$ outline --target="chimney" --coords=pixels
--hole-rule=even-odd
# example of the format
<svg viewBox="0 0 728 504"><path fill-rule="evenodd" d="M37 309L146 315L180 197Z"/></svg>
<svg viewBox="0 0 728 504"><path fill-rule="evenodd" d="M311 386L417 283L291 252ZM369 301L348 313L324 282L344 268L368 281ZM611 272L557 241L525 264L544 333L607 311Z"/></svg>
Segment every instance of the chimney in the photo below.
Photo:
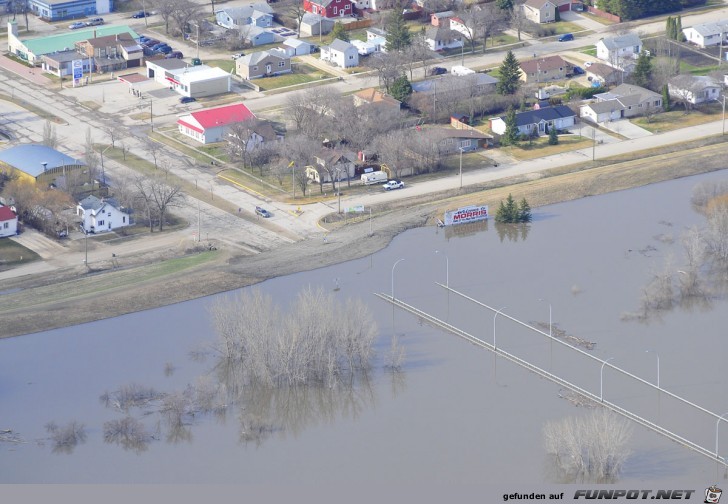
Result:
<svg viewBox="0 0 728 504"><path fill-rule="evenodd" d="M97 31L94 27L93 33L93 37L94 39L97 38Z"/></svg>
<svg viewBox="0 0 728 504"><path fill-rule="evenodd" d="M47 169L47 164L49 163L45 162L41 162L41 164L43 167L43 168L44 173Z"/></svg>

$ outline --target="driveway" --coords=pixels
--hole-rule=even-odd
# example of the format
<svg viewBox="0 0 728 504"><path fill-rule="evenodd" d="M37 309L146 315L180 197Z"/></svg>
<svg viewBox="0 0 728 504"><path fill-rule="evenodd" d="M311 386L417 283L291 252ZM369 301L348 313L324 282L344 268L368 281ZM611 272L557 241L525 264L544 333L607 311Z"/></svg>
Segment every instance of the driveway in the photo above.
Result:
<svg viewBox="0 0 728 504"><path fill-rule="evenodd" d="M622 119L615 121L610 121L601 124L602 127L630 139L637 139L652 136L652 133L632 123L626 119Z"/></svg>
<svg viewBox="0 0 728 504"><path fill-rule="evenodd" d="M587 30L598 31L604 31L605 25L591 19L576 12L572 11L566 11L564 12L560 12L560 16L563 21L567 21L575 23Z"/></svg>

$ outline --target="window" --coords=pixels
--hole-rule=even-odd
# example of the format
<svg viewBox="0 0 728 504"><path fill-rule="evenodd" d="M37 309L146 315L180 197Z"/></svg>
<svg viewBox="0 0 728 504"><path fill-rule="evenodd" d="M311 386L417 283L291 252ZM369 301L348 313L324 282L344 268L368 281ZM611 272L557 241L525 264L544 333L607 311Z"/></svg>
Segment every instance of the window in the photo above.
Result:
<svg viewBox="0 0 728 504"><path fill-rule="evenodd" d="M254 71L258 71L258 66L255 66L251 69Z"/></svg>
<svg viewBox="0 0 728 504"><path fill-rule="evenodd" d="M99 220L101 221L98 221L98 226L102 226L104 225L104 221L103 220Z"/></svg>
<svg viewBox="0 0 728 504"><path fill-rule="evenodd" d="M112 216L110 211L109 213L108 211L107 216L110 217Z"/></svg>
<svg viewBox="0 0 728 504"><path fill-rule="evenodd" d="M122 222L125 223L126 223L126 216L123 216L122 218Z"/></svg>
<svg viewBox="0 0 728 504"><path fill-rule="evenodd" d="M354 60L353 55L349 55L349 60L353 60L353 58Z"/></svg>
<svg viewBox="0 0 728 504"><path fill-rule="evenodd" d="M282 61L278 62L278 67L281 68L285 67L285 61Z"/></svg>
<svg viewBox="0 0 728 504"><path fill-rule="evenodd" d="M8 222L4 222L3 225L4 229L8 229L9 228L9 224Z"/></svg>
<svg viewBox="0 0 728 504"><path fill-rule="evenodd" d="M333 9L333 14L335 15L339 14L337 12L337 8L336 5Z"/></svg>

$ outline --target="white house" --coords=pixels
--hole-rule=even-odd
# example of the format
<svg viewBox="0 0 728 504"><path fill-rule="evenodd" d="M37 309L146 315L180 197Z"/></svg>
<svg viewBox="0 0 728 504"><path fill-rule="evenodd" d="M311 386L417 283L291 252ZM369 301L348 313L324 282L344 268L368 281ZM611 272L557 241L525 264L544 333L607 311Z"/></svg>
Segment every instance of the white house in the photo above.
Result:
<svg viewBox="0 0 728 504"><path fill-rule="evenodd" d="M285 40L284 39L283 44L284 48L289 57L296 56L306 55L311 53L315 51L316 46L309 42L300 39L294 38L289 38Z"/></svg>
<svg viewBox="0 0 728 504"><path fill-rule="evenodd" d="M547 23L555 21L555 13L558 8L553 0L526 0L522 7L525 15L528 19L535 23Z"/></svg>
<svg viewBox="0 0 728 504"><path fill-rule="evenodd" d="M366 41L356 40L352 40L350 43L355 46L360 56L365 56L379 51L380 46L372 42Z"/></svg>
<svg viewBox="0 0 728 504"><path fill-rule="evenodd" d="M179 132L184 135L204 144L223 141L226 137L231 125L255 118L255 116L243 103L214 108L197 111L185 116L180 117L177 122Z"/></svg>
<svg viewBox="0 0 728 504"><path fill-rule="evenodd" d="M331 45L321 47L321 60L326 61L343 68L346 68L358 66L359 62L359 54L356 47L349 43L336 38Z"/></svg>
<svg viewBox="0 0 728 504"><path fill-rule="evenodd" d="M0 205L0 238L16 235L17 231L18 219L16 213L9 207Z"/></svg>
<svg viewBox="0 0 728 504"><path fill-rule="evenodd" d="M697 76L685 74L675 76L668 81L668 91L671 97L681 100L685 100L692 104L698 104L710 101L718 100L720 96L721 84L708 76Z"/></svg>
<svg viewBox="0 0 728 504"><path fill-rule="evenodd" d="M575 114L569 107L562 105L551 107L545 107L516 114L516 122L520 134L530 135L531 134L542 135L546 134L550 128L554 127L558 130L564 130L574 126L575 122ZM502 135L506 133L506 127L505 116L491 119L491 128L493 132Z"/></svg>
<svg viewBox="0 0 728 504"><path fill-rule="evenodd" d="M442 26L430 27L425 32L425 40L431 50L436 51L452 48L459 48L463 47L463 37L462 33L452 30L448 27Z"/></svg>
<svg viewBox="0 0 728 504"><path fill-rule="evenodd" d="M643 45L639 35L632 33L604 38L598 41L596 45L597 53L597 58L610 64L611 66L622 69L638 57L642 50Z"/></svg>
<svg viewBox="0 0 728 504"><path fill-rule="evenodd" d="M244 26L248 25L252 25L265 28L273 26L273 11L269 5L263 2L235 8L230 8L219 10L215 14L217 24L229 29L239 29Z"/></svg>
<svg viewBox="0 0 728 504"><path fill-rule="evenodd" d="M111 198L104 198L100 199L95 196L90 195L79 202L77 206L77 214L81 219L81 226L86 233L98 233L110 231L130 225L130 215L126 212Z"/></svg>
<svg viewBox="0 0 728 504"><path fill-rule="evenodd" d="M687 41L702 48L715 45L719 45L721 40L721 34L724 41L728 40L728 19L711 23L705 23L682 29Z"/></svg>
<svg viewBox="0 0 728 504"><path fill-rule="evenodd" d="M457 17L450 18L450 26L449 24L451 30L456 31L462 34L467 38L469 38L474 34L472 30L468 28L466 24L461 18Z"/></svg>

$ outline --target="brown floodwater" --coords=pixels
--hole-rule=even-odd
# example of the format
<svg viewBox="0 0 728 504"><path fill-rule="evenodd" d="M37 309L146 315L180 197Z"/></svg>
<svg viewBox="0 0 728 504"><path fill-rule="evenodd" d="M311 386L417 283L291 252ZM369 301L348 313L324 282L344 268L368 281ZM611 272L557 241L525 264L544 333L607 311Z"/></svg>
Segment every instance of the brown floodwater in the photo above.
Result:
<svg viewBox="0 0 728 504"><path fill-rule="evenodd" d="M728 348L724 327L728 321L725 301L715 300L708 306L679 307L643 322L623 320L623 314L637 311L644 284L669 261L677 272L684 262L679 237L686 227L704 222L689 204L692 187L700 181L726 179L722 172L536 209L533 222L526 228L500 230L493 222L456 229L420 228L402 234L386 249L367 258L268 281L258 286L285 307L304 286L322 286L341 298L358 297L370 306L380 330L374 367L367 379L335 390L262 392L247 389L245 404L230 404L224 413L206 413L187 418L181 429L173 429L153 407L129 410L149 434L148 442L130 447L104 441L104 423L126 415L99 402L99 396L134 382L164 392L180 391L202 379L216 383L214 333L208 312L212 297L111 319L0 341L0 429L12 429L24 443L0 443L0 483L162 483L323 484L332 480L344 484L488 483L493 484L558 482L543 446L542 431L544 423L590 412L560 397L559 387L464 341L436 329L374 297L376 291L394 295L487 341L494 339L493 313L435 285L448 279L451 287L525 322L548 324L550 304L554 326L597 345L589 353L649 381L656 381L659 354L661 387L719 414L728 411L728 384L724 371ZM600 381L600 364L537 335L500 316L496 320L498 346L598 394L602 384L604 397L710 449L715 445L715 420L606 368ZM666 483L684 479L709 484L723 477L715 463L636 425L621 482ZM74 420L86 425L86 440L69 450L55 450L44 426L51 421L62 426ZM393 333L407 352L402 372L393 374L383 369ZM724 425L720 452L728 455L728 425Z"/></svg>

